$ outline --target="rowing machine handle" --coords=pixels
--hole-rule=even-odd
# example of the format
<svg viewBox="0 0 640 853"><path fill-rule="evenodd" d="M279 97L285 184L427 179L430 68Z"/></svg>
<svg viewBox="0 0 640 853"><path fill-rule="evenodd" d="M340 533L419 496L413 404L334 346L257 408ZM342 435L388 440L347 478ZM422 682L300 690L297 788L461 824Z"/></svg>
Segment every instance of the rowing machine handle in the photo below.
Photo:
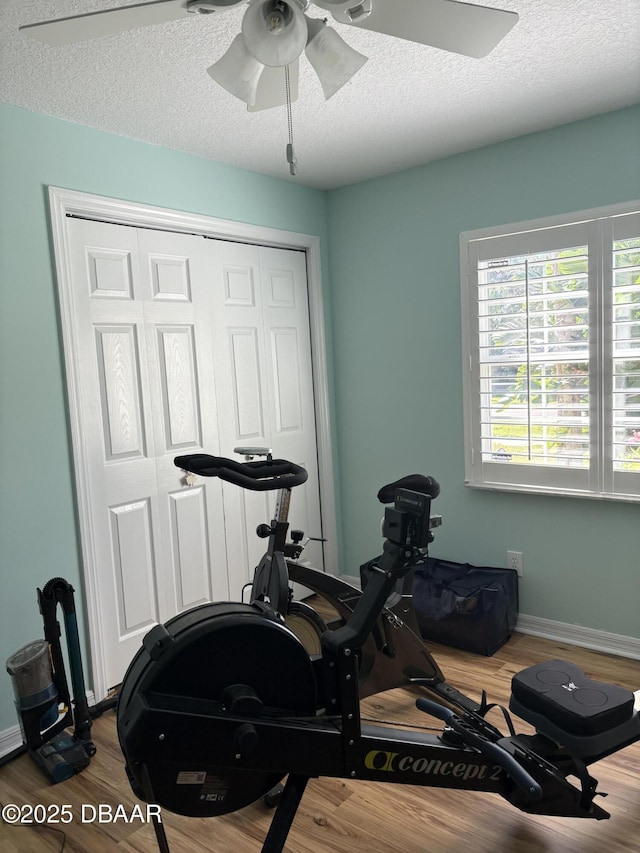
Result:
<svg viewBox="0 0 640 853"><path fill-rule="evenodd" d="M192 454L175 457L174 464L180 469L203 476L216 477L251 491L263 491L293 487L304 483L308 478L308 472L302 467L284 459L270 459L251 462L241 462L231 459L204 454Z"/></svg>
<svg viewBox="0 0 640 853"><path fill-rule="evenodd" d="M420 696L416 701L416 705L419 709L441 720L462 736L464 741L469 745L477 749L488 758L496 762L513 780L529 800L536 800L542 797L542 787L512 755L497 743L489 741L471 730L451 709Z"/></svg>

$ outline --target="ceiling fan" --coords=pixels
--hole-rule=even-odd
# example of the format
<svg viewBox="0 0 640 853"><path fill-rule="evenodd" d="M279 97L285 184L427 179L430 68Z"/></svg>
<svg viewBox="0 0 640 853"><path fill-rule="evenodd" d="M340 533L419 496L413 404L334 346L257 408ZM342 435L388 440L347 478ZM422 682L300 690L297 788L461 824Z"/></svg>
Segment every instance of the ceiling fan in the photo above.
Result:
<svg viewBox="0 0 640 853"><path fill-rule="evenodd" d="M304 52L319 78L325 97L331 98L366 63L366 57L347 45L325 19L307 17L310 0L249 0L239 33L225 54L206 71L215 81L233 95L245 102L251 112L291 103L297 98L299 59ZM340 23L477 58L487 55L518 21L518 13L451 0L314 0L314 5L328 12ZM51 45L63 45L175 20L194 14L220 13L245 4L248 0L155 0L148 2L21 26L22 33Z"/></svg>

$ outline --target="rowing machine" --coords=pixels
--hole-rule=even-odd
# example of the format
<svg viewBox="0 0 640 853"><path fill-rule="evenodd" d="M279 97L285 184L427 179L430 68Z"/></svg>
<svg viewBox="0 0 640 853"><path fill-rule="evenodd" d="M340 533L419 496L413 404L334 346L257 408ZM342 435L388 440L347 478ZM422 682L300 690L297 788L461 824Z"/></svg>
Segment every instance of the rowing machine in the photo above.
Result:
<svg viewBox="0 0 640 853"><path fill-rule="evenodd" d="M519 691L517 710L525 719L535 713L536 735L504 734L484 718L484 709L454 690L450 696L439 690L417 700L418 707L446 724L439 736L362 724L359 705L359 667L361 651L395 585L427 554L431 496L399 489L393 506L385 510L383 553L345 625L323 633L321 654L312 656L268 601L208 604L183 613L150 631L124 677L118 708L118 734L133 790L139 797L176 813L200 817L215 816L235 811L264 796L286 775L287 782L261 853L281 853L308 780L316 775L497 793L522 811L534 814L603 819L609 816L594 800L597 784L585 769L590 763L640 738L640 721L633 694L582 679L561 703L542 687ZM282 460L243 464L213 457L215 475L246 488L292 488L307 479L298 467ZM588 707L578 701L580 690L600 692L600 708ZM570 738L579 722L586 725L569 749L562 741L565 732ZM160 850L168 850L161 823L155 822ZM579 787L568 781L570 775L578 777ZM603 706L616 713L602 715Z"/></svg>

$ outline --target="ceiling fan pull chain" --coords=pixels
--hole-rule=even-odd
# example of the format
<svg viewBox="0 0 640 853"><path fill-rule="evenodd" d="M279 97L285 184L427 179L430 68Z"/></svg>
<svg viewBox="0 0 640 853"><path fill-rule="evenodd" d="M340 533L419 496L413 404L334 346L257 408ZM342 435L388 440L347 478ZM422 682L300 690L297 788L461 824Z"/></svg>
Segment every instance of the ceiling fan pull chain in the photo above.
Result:
<svg viewBox="0 0 640 853"><path fill-rule="evenodd" d="M295 156L293 141L292 111L291 100L290 73L289 64L285 68L285 82L286 100L288 124L289 140L286 150L287 159L290 169L290 174L294 176L297 174L298 168L297 158Z"/></svg>

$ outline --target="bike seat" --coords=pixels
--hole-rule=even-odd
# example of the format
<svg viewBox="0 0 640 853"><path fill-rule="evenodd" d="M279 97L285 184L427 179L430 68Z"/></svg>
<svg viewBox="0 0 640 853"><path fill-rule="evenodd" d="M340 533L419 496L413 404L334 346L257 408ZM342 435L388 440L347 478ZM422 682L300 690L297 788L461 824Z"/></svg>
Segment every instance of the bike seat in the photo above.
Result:
<svg viewBox="0 0 640 853"><path fill-rule="evenodd" d="M433 477L417 474L411 474L382 487L379 491L377 496L379 501L384 504L394 502L397 489L406 489L428 495L432 498L436 498L440 492L440 488L439 484Z"/></svg>
<svg viewBox="0 0 640 853"><path fill-rule="evenodd" d="M581 756L593 756L611 751L624 741L637 739L640 735L640 723L638 715L634 710L635 697L633 692L617 685L591 680L576 664L563 660L555 660L534 665L513 676L510 709L520 717L535 726L537 730Z"/></svg>

